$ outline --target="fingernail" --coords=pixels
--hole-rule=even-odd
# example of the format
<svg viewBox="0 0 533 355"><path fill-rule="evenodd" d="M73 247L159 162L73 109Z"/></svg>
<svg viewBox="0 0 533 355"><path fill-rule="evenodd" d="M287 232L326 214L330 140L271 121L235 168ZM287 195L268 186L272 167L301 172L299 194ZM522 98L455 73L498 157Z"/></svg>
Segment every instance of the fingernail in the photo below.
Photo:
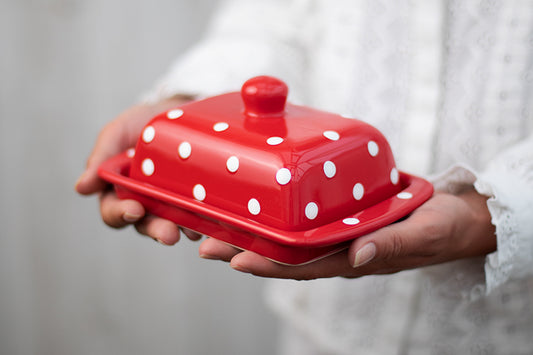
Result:
<svg viewBox="0 0 533 355"><path fill-rule="evenodd" d="M220 258L221 257L210 254L205 253L201 253L200 255L199 253L199 257L204 259L213 260L220 260Z"/></svg>
<svg viewBox="0 0 533 355"><path fill-rule="evenodd" d="M156 238L152 238L153 240L162 245L169 246L169 245L165 243L161 240Z"/></svg>
<svg viewBox="0 0 533 355"><path fill-rule="evenodd" d="M245 273L251 273L251 271L247 268L241 265L237 264L230 263L230 265L234 270L239 271Z"/></svg>
<svg viewBox="0 0 533 355"><path fill-rule="evenodd" d="M127 212L125 212L122 217L124 221L125 221L129 223L133 223L138 221L142 216L140 215L135 214Z"/></svg>
<svg viewBox="0 0 533 355"><path fill-rule="evenodd" d="M367 263L372 260L375 256L376 252L376 247L374 243L371 242L366 244L360 249L356 252L355 259L353 266L355 268L363 265Z"/></svg>

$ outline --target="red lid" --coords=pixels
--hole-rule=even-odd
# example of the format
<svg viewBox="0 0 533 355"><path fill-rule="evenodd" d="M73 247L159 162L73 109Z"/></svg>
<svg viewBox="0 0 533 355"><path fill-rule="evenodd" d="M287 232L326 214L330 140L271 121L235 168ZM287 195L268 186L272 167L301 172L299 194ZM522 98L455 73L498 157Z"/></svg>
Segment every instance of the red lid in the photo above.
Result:
<svg viewBox="0 0 533 355"><path fill-rule="evenodd" d="M286 230L303 230L317 227L363 210L400 192L402 188L391 150L383 135L373 127L361 121L306 107L286 103L288 88L282 81L271 77L263 76L247 80L240 92L226 94L187 104L156 116L145 128L138 142L130 170L131 178L195 199L200 203L216 207L270 226Z"/></svg>

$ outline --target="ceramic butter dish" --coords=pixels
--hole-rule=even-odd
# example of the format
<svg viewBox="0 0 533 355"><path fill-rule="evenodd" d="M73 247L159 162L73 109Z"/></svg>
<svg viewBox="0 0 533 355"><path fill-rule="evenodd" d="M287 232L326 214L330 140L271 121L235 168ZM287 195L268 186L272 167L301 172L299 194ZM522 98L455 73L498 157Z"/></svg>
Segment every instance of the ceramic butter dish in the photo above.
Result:
<svg viewBox="0 0 533 355"><path fill-rule="evenodd" d="M286 84L275 78L263 76L249 79L239 92L225 94L186 104L158 115L146 125L135 147L105 162L99 169L100 176L114 185L119 197L139 200L150 213L171 220L177 224L223 241L242 249L251 250L280 263L297 265L309 262L346 248L353 239L396 221L410 213L433 194L433 186L424 179L397 170L389 144L378 130L362 121L285 102L288 91Z"/></svg>

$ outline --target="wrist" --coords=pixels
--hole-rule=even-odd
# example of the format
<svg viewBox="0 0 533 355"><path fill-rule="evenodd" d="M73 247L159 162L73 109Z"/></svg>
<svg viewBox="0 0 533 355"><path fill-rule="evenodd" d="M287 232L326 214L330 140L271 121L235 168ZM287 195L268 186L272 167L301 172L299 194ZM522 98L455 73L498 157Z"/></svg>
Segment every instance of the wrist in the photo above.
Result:
<svg viewBox="0 0 533 355"><path fill-rule="evenodd" d="M488 197L480 194L472 187L463 191L457 195L468 207L469 215L468 214L469 221L463 234L470 237L463 239L467 242L465 246L466 251L473 256L486 255L496 250L497 246L495 230L495 226L492 224L492 220L487 203Z"/></svg>

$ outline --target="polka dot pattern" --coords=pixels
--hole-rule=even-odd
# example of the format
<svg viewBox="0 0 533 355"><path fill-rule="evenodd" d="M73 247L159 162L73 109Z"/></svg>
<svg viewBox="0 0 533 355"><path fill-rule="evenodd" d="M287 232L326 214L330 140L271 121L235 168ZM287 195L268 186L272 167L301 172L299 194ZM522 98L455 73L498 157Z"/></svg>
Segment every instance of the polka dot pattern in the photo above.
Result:
<svg viewBox="0 0 533 355"><path fill-rule="evenodd" d="M340 161L333 156L332 158L336 163L331 160L315 161L314 166L319 174L320 164L322 165L322 172L327 179L345 181L346 177L342 164L337 167ZM349 196L349 184L346 199L353 197L357 201L363 200L365 196L365 187L367 183L371 183L365 175L361 175L359 181L352 186L352 197ZM283 167L273 171L275 180L278 185L284 186L290 184L293 179L292 175L296 170ZM301 218L309 220L316 220L321 213L319 205L325 201L315 200L306 204ZM264 196L257 196L248 200L247 207L249 213L255 217L262 212L262 198L269 199ZM226 161L227 173L234 174L241 168L241 162L237 156L228 154ZM178 145L178 156L183 160L190 159L193 148L190 142L184 141ZM203 202L206 198L206 190L203 185L192 183L188 188L193 185L192 194L195 200ZM146 176L152 176L155 171L155 164L152 159L146 158L141 162L141 171ZM151 143L156 137L156 129L151 125L147 125L142 133L141 138L144 143ZM379 141L369 140L366 145L366 149L371 157L377 157L380 152ZM400 173L396 167L392 167L389 172L389 181L394 185L398 185L400 181ZM341 137L338 131L331 130L323 130L321 135L331 141L338 141ZM213 132L224 132L230 128L230 124L226 122L218 122L212 125ZM277 136L272 136L265 139L268 146L276 146L285 142L284 138ZM360 220L354 217L342 218L342 225L351 226L359 224ZM183 110L175 109L167 112L167 118L176 119L183 116ZM413 194L408 192L401 192L396 194L396 198L404 200L413 198ZM128 157L134 157L136 149L132 148L126 152ZM200 149L195 155L195 159L203 157ZM372 164L370 159L364 164Z"/></svg>
<svg viewBox="0 0 533 355"><path fill-rule="evenodd" d="M330 140L335 141L339 140L340 138L340 136L338 132L330 130L328 130L323 132L323 136Z"/></svg>
<svg viewBox="0 0 533 355"><path fill-rule="evenodd" d="M261 209L260 204L258 200L254 198L253 198L248 201L248 208L249 212L253 215L257 215L260 213Z"/></svg>
<svg viewBox="0 0 533 355"><path fill-rule="evenodd" d="M397 198L405 200L410 199L413 197L412 193L408 192L401 192L397 194Z"/></svg>
<svg viewBox="0 0 533 355"><path fill-rule="evenodd" d="M213 130L216 132L222 132L228 129L229 128L229 124L225 122L220 122L218 123L217 123L213 126Z"/></svg>
<svg viewBox="0 0 533 355"><path fill-rule="evenodd" d="M392 168L390 174L390 179L393 185L394 183L394 185L398 184L399 180L399 173L397 169L396 168Z"/></svg>
<svg viewBox="0 0 533 355"><path fill-rule="evenodd" d="M178 153L181 159L188 159L190 156L192 152L192 147L190 143L188 142L183 142L179 145L178 149Z"/></svg>
<svg viewBox="0 0 533 355"><path fill-rule="evenodd" d="M240 162L239 161L238 157L234 156L232 156L228 158L226 162L226 167L229 172L234 173L238 170Z"/></svg>
<svg viewBox="0 0 533 355"><path fill-rule="evenodd" d="M362 199L364 195L364 186L360 183L358 183L354 185L353 190L353 197L358 201Z"/></svg>
<svg viewBox="0 0 533 355"><path fill-rule="evenodd" d="M356 218L344 218L342 222L346 225L350 225L351 226L356 225L361 222L360 221L360 220Z"/></svg>
<svg viewBox="0 0 533 355"><path fill-rule="evenodd" d="M154 127L150 126L147 126L143 131L142 135L142 139L145 143L149 143L152 142L155 136L155 131Z"/></svg>
<svg viewBox="0 0 533 355"><path fill-rule="evenodd" d="M367 145L367 147L369 154L373 157L377 156L379 152L379 147L376 142L372 141L369 141Z"/></svg>
<svg viewBox="0 0 533 355"><path fill-rule="evenodd" d="M308 219L313 220L318 216L318 206L316 203L312 202L311 202L307 204L305 208L305 215Z"/></svg>
<svg viewBox="0 0 533 355"><path fill-rule="evenodd" d="M268 145L275 146L280 144L283 143L284 139L280 137L269 137L266 142L267 142Z"/></svg>
<svg viewBox="0 0 533 355"><path fill-rule="evenodd" d="M206 197L206 191L203 185L199 184L198 184L193 187L193 195L196 200L200 201L204 201Z"/></svg>
<svg viewBox="0 0 533 355"><path fill-rule="evenodd" d="M127 157L129 158L133 158L135 155L135 148L129 148L126 152Z"/></svg>
<svg viewBox="0 0 533 355"><path fill-rule="evenodd" d="M331 161L326 161L323 165L323 169L324 173L327 178L332 178L335 176L336 172L336 165Z"/></svg>
<svg viewBox="0 0 533 355"><path fill-rule="evenodd" d="M174 109L167 112L167 118L170 119L176 119L181 117L184 113L184 111L180 109Z"/></svg>
<svg viewBox="0 0 533 355"><path fill-rule="evenodd" d="M278 170L276 174L276 181L281 185L285 185L289 183L292 177L291 174L290 170L286 168L282 168Z"/></svg>
<svg viewBox="0 0 533 355"><path fill-rule="evenodd" d="M154 162L150 159L146 158L148 159L144 159L141 164L141 169L144 175L149 176L153 175L155 168Z"/></svg>

